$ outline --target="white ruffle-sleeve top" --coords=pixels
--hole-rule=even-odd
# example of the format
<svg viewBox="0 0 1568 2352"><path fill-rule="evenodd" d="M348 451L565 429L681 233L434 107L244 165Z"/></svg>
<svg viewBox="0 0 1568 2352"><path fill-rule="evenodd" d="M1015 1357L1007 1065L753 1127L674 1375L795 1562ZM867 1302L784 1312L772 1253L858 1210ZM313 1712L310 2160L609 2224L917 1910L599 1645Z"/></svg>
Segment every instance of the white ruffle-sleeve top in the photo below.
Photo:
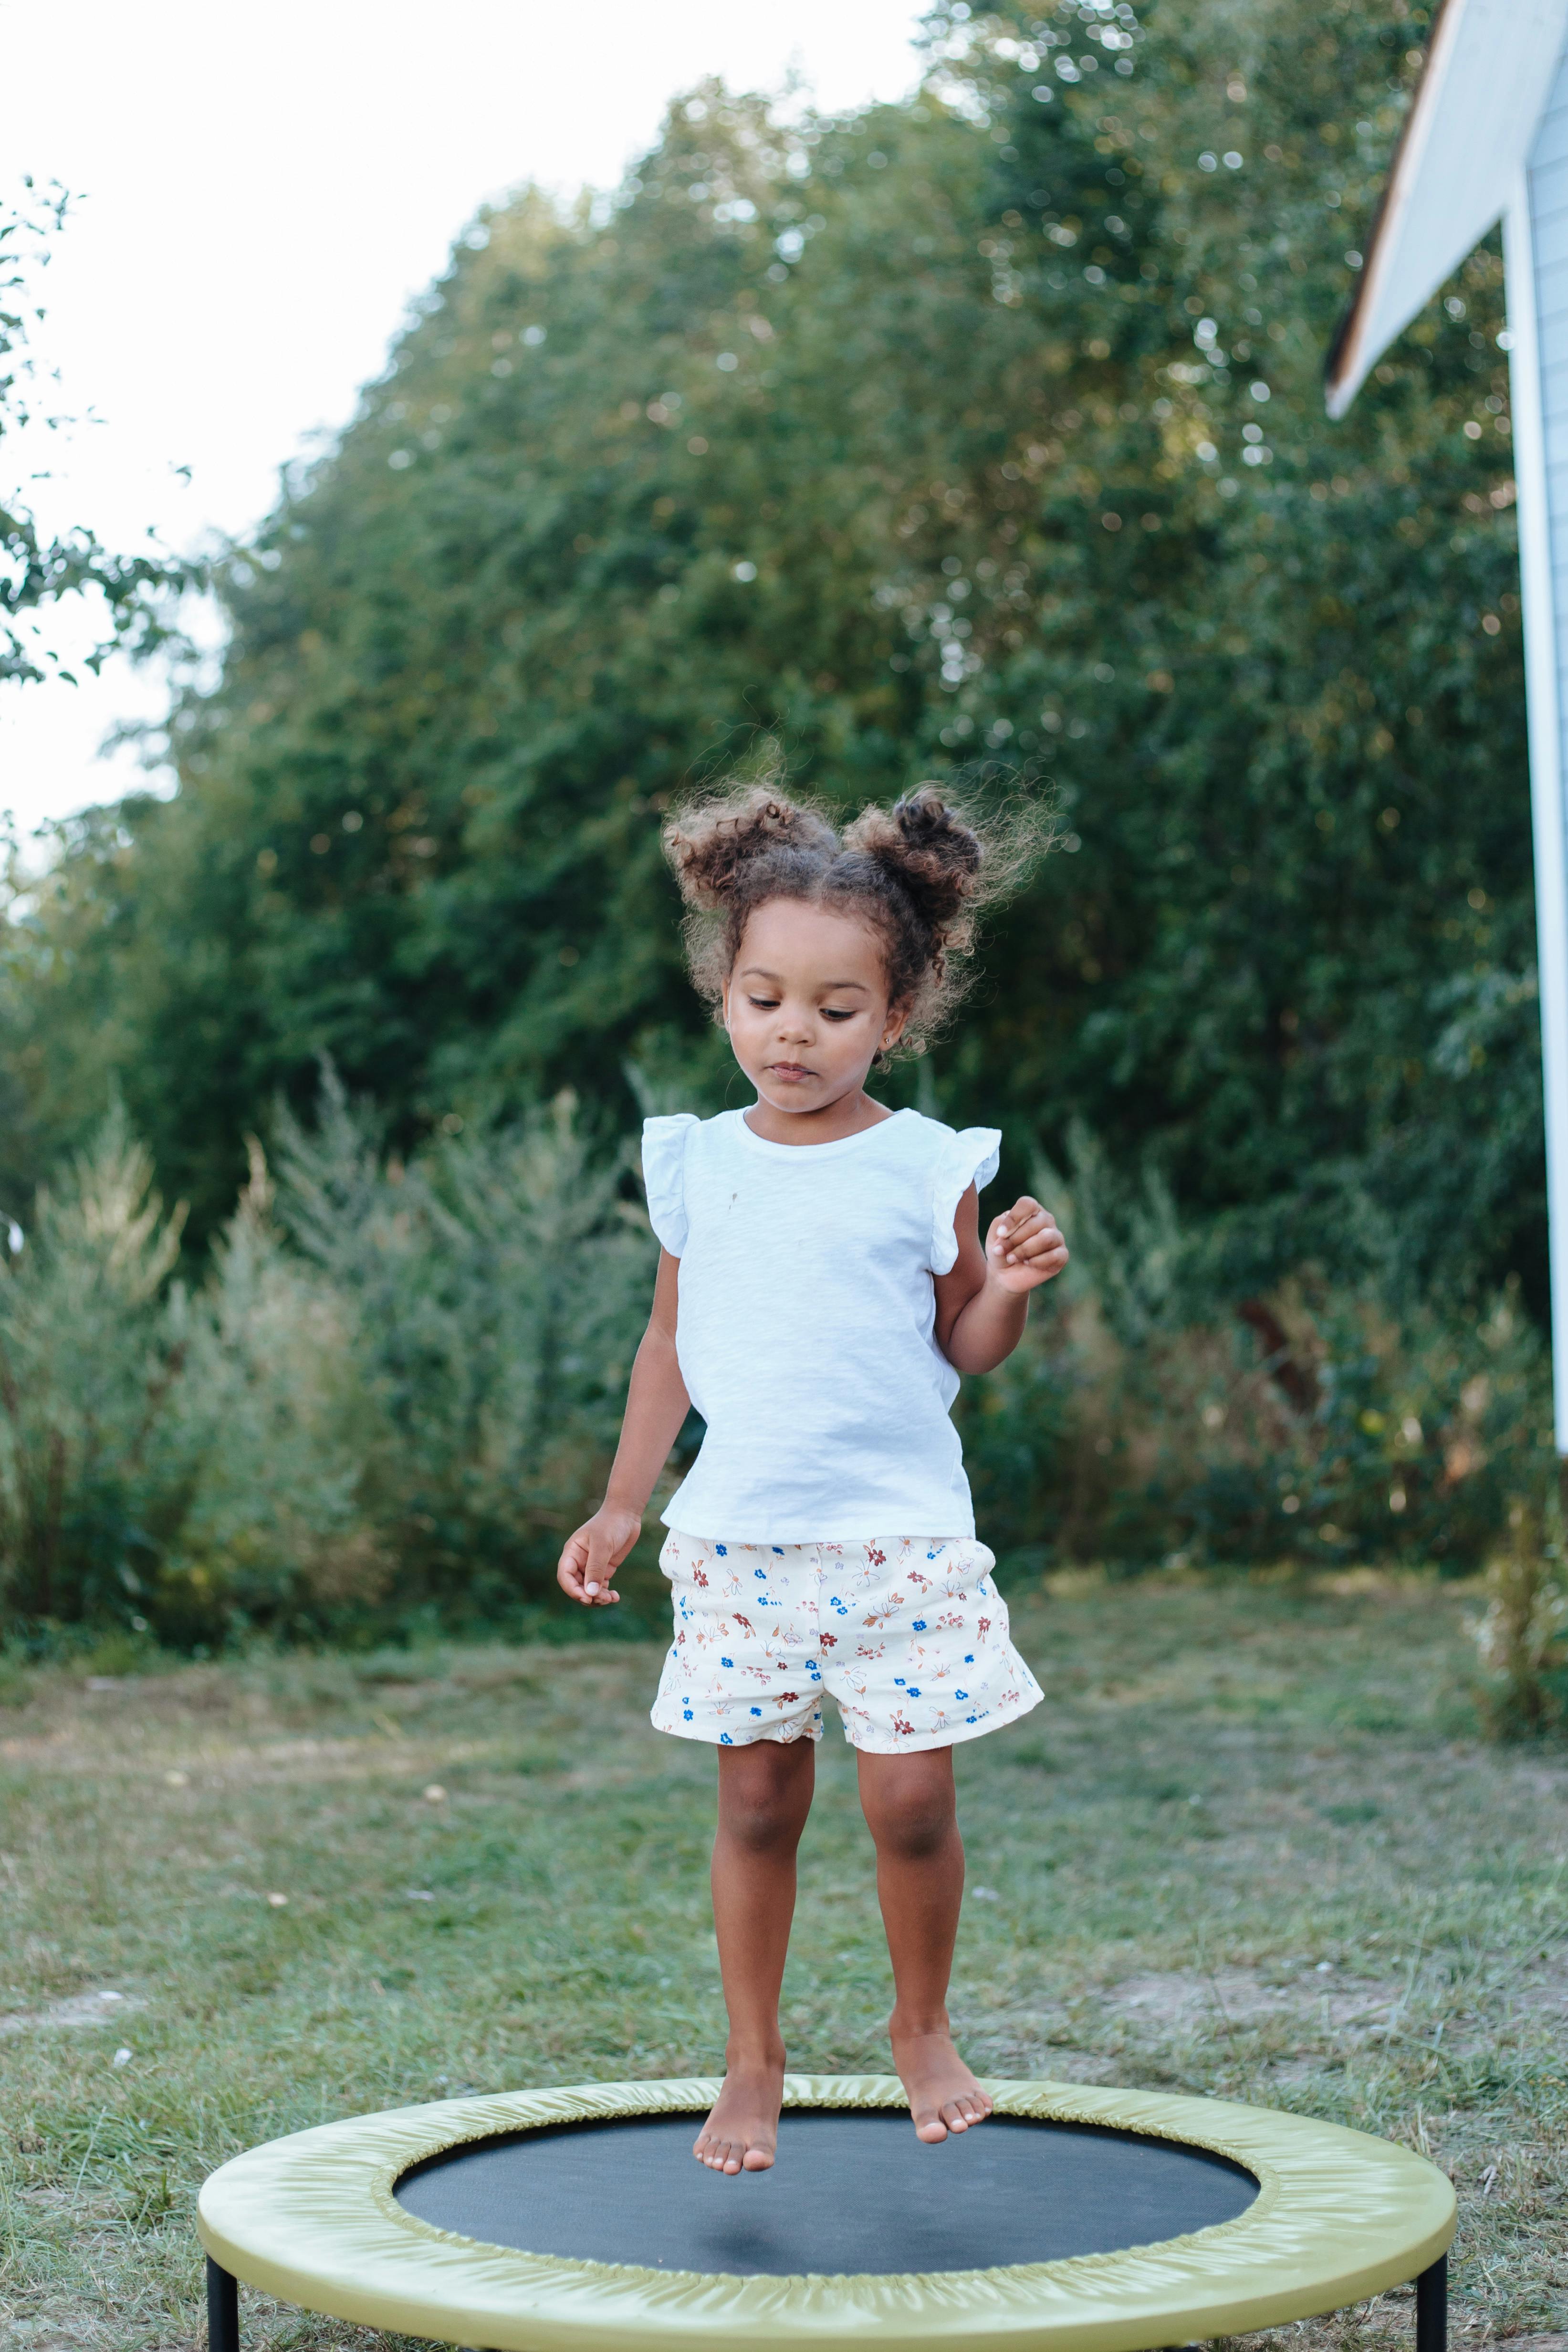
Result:
<svg viewBox="0 0 1568 2352"><path fill-rule="evenodd" d="M973 1507L951 1409L960 1380L936 1343L933 1276L950 1271L957 1257L954 1211L969 1184L984 1187L997 1171L999 1131L959 1130L905 1109L850 1137L817 1145L781 1145L756 1136L738 1110L701 1121L689 1114L651 1118L644 1125L643 1170L651 1223L661 1245L679 1261L677 1353L689 1397L707 1427L698 1459L662 1517L670 1528L720 1541L785 1543L915 1536L952 1539L974 1535Z"/></svg>

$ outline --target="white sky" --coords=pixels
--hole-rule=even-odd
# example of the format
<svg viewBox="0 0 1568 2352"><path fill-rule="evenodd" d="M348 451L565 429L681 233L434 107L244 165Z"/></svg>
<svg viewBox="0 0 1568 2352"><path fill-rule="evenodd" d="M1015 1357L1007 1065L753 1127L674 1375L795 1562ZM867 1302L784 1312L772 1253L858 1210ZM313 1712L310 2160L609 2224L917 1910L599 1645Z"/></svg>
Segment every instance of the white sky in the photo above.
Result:
<svg viewBox="0 0 1568 2352"><path fill-rule="evenodd" d="M0 0L0 49L6 60L7 182L61 180L80 200L40 281L49 310L37 353L61 374L58 405L101 420L37 442L0 442L1 497L24 464L52 468L29 498L43 520L89 523L108 544L130 551L152 525L181 550L256 521L270 504L279 467L311 436L347 419L359 384L376 373L408 299L440 270L452 238L479 203L529 178L558 189L610 184L656 131L667 98L710 72L738 88L776 89L793 66L819 103L836 109L903 94L915 76L910 41L921 12L906 0L795 0L781 13L745 0L600 0L586 18L543 0L272 0L266 9L222 0L55 0L52 6ZM163 709L157 679L115 664L96 682L0 688L0 803L24 826L118 794L142 779L133 754L96 755L111 725ZM65 649L88 640L61 619L55 639Z"/></svg>

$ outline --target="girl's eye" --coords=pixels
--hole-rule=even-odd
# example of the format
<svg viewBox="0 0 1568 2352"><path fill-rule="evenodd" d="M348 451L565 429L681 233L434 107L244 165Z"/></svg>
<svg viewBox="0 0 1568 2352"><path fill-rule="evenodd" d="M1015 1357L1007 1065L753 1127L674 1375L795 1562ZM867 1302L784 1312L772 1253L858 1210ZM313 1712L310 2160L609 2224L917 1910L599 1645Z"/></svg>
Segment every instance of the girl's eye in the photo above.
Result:
<svg viewBox="0 0 1568 2352"><path fill-rule="evenodd" d="M843 1008L822 1007L825 1019L834 1022L847 1021L854 1017L854 1009Z"/></svg>
<svg viewBox="0 0 1568 2352"><path fill-rule="evenodd" d="M755 1009L775 1009L779 1001L775 998L768 998L752 994L747 999Z"/></svg>

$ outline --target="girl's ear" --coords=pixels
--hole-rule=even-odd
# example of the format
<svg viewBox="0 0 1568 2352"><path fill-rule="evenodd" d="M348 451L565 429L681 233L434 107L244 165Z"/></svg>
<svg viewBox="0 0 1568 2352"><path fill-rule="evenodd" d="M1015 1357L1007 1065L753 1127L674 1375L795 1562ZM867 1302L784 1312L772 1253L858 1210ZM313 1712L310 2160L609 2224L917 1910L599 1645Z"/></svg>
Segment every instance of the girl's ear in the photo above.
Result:
<svg viewBox="0 0 1568 2352"><path fill-rule="evenodd" d="M889 1007L879 1050L884 1053L890 1051L900 1041L908 1024L910 1008L907 1003Z"/></svg>

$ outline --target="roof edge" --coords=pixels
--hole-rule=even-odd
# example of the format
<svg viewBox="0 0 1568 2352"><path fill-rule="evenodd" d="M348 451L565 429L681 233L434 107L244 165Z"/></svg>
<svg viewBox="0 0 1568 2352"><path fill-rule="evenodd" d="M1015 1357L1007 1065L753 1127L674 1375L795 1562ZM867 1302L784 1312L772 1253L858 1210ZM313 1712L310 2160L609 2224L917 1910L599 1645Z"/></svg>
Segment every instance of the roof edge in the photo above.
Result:
<svg viewBox="0 0 1568 2352"><path fill-rule="evenodd" d="M1336 330L1324 365L1325 407L1335 422L1344 415L1378 355L1364 350L1364 329L1386 267L1394 235L1405 212L1456 43L1466 0L1439 0L1426 43L1426 57L1364 247L1361 275Z"/></svg>

